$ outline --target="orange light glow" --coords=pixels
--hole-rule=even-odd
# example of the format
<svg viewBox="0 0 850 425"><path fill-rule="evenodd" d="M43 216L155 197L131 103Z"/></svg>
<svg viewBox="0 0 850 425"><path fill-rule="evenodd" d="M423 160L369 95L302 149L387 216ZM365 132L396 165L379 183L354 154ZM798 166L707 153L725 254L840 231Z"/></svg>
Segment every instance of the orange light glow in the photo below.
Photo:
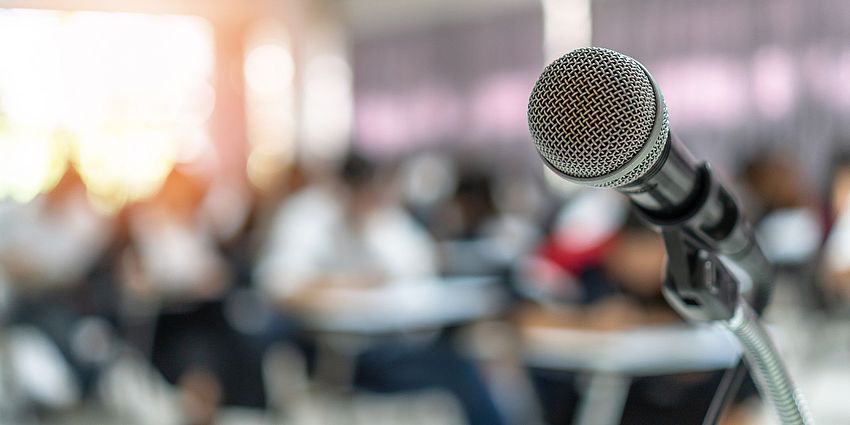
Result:
<svg viewBox="0 0 850 425"><path fill-rule="evenodd" d="M247 40L244 67L244 74L246 86L247 132L251 150L248 159L246 172L251 184L260 189L270 189L295 157L295 89L294 85L295 69L295 61L292 55L286 28L277 23L268 22L257 26Z"/></svg>

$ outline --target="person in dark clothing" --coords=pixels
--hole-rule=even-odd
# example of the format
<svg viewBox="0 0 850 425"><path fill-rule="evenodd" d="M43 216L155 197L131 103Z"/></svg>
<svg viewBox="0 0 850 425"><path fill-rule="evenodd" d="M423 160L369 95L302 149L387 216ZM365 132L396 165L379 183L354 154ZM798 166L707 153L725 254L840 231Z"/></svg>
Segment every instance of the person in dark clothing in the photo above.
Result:
<svg viewBox="0 0 850 425"><path fill-rule="evenodd" d="M429 389L441 389L447 391L456 397L465 412L469 425L502 425L504 421L485 384L484 378L473 361L460 354L451 337L452 332L445 332L436 341L427 343L384 343L371 347L358 356L354 380L356 388L379 393L391 393Z"/></svg>

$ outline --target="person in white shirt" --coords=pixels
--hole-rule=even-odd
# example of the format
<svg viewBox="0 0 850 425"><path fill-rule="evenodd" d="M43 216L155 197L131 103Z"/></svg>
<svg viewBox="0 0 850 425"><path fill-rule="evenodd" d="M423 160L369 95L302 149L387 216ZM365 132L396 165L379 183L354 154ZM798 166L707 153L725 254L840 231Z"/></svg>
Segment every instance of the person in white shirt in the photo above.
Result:
<svg viewBox="0 0 850 425"><path fill-rule="evenodd" d="M80 177L73 168L69 168L58 184L51 191L23 204L4 202L0 209L0 266L12 277L18 291L29 292L64 290L80 285L92 267L104 253L112 239L113 222L111 218L96 211L88 201L85 187Z"/></svg>
<svg viewBox="0 0 850 425"><path fill-rule="evenodd" d="M339 180L311 186L293 195L275 215L270 236L260 257L255 276L262 290L277 300L290 298L321 285L358 285L391 284L435 275L437 271L435 244L425 230L420 227L396 200L391 179L362 158L355 157L346 161Z"/></svg>
<svg viewBox="0 0 850 425"><path fill-rule="evenodd" d="M311 185L295 194L284 203L273 219L271 230L255 269L255 284L281 307L283 316L307 303L325 287L342 285L364 289L377 285L399 285L435 276L438 271L436 247L430 236L402 207L393 190L394 179L374 163L355 153L345 159L337 180ZM441 388L454 394L462 406L471 425L500 425L503 420L477 366L455 349L452 337L444 335L429 343L393 340L369 347L357 357L354 385L359 388L379 392L391 392L417 390L424 388Z"/></svg>

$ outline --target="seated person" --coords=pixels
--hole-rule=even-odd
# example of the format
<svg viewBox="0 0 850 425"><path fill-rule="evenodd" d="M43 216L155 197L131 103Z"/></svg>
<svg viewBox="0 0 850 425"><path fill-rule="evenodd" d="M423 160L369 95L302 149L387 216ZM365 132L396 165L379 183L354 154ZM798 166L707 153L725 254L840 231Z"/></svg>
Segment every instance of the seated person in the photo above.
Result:
<svg viewBox="0 0 850 425"><path fill-rule="evenodd" d="M747 161L742 171L740 189L743 210L751 220L762 250L778 271L774 291L796 291L803 297L793 296L796 304L808 307L823 307L824 294L818 284L817 267L824 234L823 216L814 190L807 184L796 158L785 152L759 152L756 156ZM778 294L773 299L781 301L784 297Z"/></svg>
<svg viewBox="0 0 850 425"><path fill-rule="evenodd" d="M32 326L45 334L62 354L63 358L72 369L84 395L89 396L98 373L108 357L106 346L80 344L82 333L86 328L99 331L90 334L104 337L99 341L106 341L112 334L117 308L113 301L117 292L106 271L112 258L111 248L116 239L116 221L114 217L103 214L89 202L85 184L75 168L70 165L54 188L24 204L10 202L0 205L0 303L0 315L13 326L20 325Z"/></svg>
<svg viewBox="0 0 850 425"><path fill-rule="evenodd" d="M209 193L205 177L177 168L169 174L159 192L154 196L128 208L129 243L122 257L124 295L137 323L150 325L152 332L150 345L151 362L169 384L175 385L179 391L187 422L196 425L214 423L222 405L261 407L265 405L260 358L251 349L250 342L232 326L226 315L225 300L234 283L232 270L220 252L215 237L207 223L202 218L202 206Z"/></svg>
<svg viewBox="0 0 850 425"><path fill-rule="evenodd" d="M353 154L345 160L338 178L312 185L295 194L283 205L274 218L271 234L261 255L255 275L257 283L265 293L276 300L284 313L297 311L322 294L322 288L329 286L343 286L363 288L396 283L435 275L437 269L435 247L430 238L400 206L392 190L392 179L366 158ZM498 424L502 421L475 364L459 355L447 338L439 338L436 342L425 344L393 340L387 344L380 344L359 354L354 386L375 391L395 391L434 387L442 388L454 394L462 405L471 424Z"/></svg>
<svg viewBox="0 0 850 425"><path fill-rule="evenodd" d="M839 311L845 309L850 296L850 155L845 154L838 156L833 165L832 175L828 190L830 208L828 212L828 219L830 226L823 252L822 272L823 276L824 303L828 306Z"/></svg>

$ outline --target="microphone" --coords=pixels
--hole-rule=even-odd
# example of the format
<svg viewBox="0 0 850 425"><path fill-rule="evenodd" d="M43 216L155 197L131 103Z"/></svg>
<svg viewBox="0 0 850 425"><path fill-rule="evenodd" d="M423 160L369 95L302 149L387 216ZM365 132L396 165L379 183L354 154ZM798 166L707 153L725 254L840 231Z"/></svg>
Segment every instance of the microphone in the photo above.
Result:
<svg viewBox="0 0 850 425"><path fill-rule="evenodd" d="M542 160L552 171L571 182L594 187L613 188L628 196L634 206L649 223L659 228L680 228L696 246L723 257L747 274L751 287L742 291L758 312L765 306L772 286L774 269L762 252L748 223L740 213L735 200L726 189L715 180L707 163L698 163L670 130L667 108L661 91L648 71L636 60L614 51L602 48L581 48L569 52L546 67L531 92L528 108L528 122L531 135Z"/></svg>

